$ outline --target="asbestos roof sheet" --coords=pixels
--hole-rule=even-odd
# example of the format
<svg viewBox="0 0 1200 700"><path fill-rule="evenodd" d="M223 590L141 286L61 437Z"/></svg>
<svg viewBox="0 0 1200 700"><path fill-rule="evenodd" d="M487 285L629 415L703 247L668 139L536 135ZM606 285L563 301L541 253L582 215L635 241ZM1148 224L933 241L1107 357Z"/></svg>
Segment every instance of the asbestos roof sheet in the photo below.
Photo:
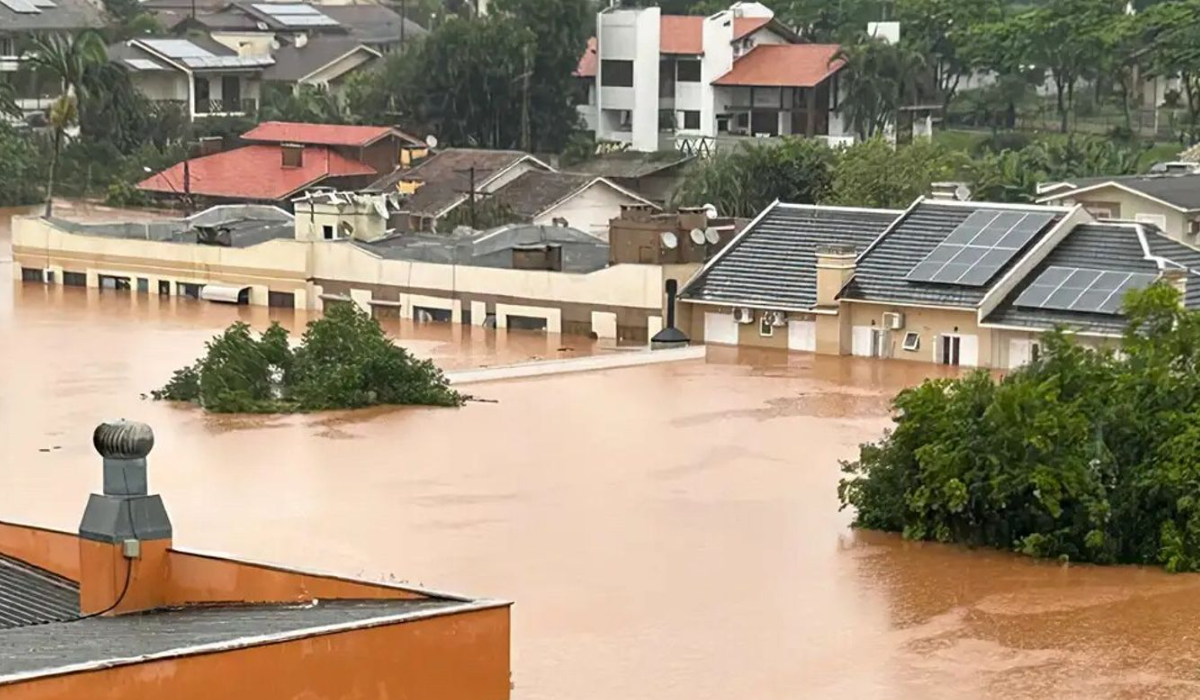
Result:
<svg viewBox="0 0 1200 700"><path fill-rule="evenodd" d="M982 203L959 203L924 201L915 206L858 259L853 279L842 291L841 297L850 300L949 307L976 308L994 285L1061 220L1066 210L1032 205L1023 207ZM1054 213L1054 218L981 287L907 280L906 275L976 210L1000 210Z"/></svg>
<svg viewBox="0 0 1200 700"><path fill-rule="evenodd" d="M808 309L816 305L816 251L819 246L836 244L851 245L860 253L902 213L894 210L866 210L782 204L774 204L764 215L726 247L682 292L682 299L737 305L769 306L784 309Z"/></svg>
<svg viewBox="0 0 1200 700"><path fill-rule="evenodd" d="M0 555L0 641L8 634L8 630L72 619L79 616L79 586L74 582L16 559Z"/></svg>

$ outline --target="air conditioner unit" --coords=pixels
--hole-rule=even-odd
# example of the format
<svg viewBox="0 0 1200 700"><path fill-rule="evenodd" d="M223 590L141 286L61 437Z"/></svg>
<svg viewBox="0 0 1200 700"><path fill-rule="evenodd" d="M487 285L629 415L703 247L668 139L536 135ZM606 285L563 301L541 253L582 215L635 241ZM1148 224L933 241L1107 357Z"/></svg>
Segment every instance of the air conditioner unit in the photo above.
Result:
<svg viewBox="0 0 1200 700"><path fill-rule="evenodd" d="M737 323L742 324L750 324L754 322L754 313L752 309L745 307L734 308L734 318Z"/></svg>
<svg viewBox="0 0 1200 700"><path fill-rule="evenodd" d="M771 326L778 327L783 327L787 325L787 313L780 311L769 312L768 319Z"/></svg>
<svg viewBox="0 0 1200 700"><path fill-rule="evenodd" d="M882 314L882 325L884 329L891 330L900 330L904 328L905 324L904 314L897 312L886 312Z"/></svg>

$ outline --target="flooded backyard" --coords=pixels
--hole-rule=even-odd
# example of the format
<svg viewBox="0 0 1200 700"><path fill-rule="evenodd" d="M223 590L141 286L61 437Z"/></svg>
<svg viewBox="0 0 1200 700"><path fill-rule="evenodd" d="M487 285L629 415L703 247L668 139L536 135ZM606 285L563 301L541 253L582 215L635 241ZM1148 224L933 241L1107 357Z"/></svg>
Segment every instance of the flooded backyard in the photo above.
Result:
<svg viewBox="0 0 1200 700"><path fill-rule="evenodd" d="M151 488L165 498L179 546L346 573L385 577L513 601L513 681L520 700L693 700L823 698L1200 698L1200 576L1171 576L1152 569L1063 566L998 553L902 542L898 537L851 531L835 497L839 462L887 428L888 397L936 368L892 362L711 350L707 360L475 385L470 391L490 401L455 409L385 409L311 416L218 418L140 398L201 352L203 341L238 317L261 329L274 317L297 331L306 319L291 313L14 283L7 240L0 238L0 519L75 530L88 493L100 487L100 460L91 447L91 429L102 420L123 417L148 422L158 437L150 462ZM605 351L582 339L398 324L389 328L406 346L450 369Z"/></svg>

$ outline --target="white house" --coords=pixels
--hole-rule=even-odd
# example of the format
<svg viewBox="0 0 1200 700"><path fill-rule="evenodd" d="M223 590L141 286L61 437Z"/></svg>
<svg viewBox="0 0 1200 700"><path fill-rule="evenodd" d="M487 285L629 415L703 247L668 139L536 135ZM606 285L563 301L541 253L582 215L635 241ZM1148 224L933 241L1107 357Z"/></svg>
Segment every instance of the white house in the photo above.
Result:
<svg viewBox="0 0 1200 700"><path fill-rule="evenodd" d="M609 8L598 13L596 40L590 43L574 74L580 79L580 112L601 140L627 142L636 151L654 151L680 140L708 141L723 136L772 136L792 134L835 139L846 138L850 131L838 108L838 45L804 44L798 35L774 19L772 11L759 3L740 2L709 17L663 15L657 7L635 9ZM583 89L590 78L595 87Z"/></svg>

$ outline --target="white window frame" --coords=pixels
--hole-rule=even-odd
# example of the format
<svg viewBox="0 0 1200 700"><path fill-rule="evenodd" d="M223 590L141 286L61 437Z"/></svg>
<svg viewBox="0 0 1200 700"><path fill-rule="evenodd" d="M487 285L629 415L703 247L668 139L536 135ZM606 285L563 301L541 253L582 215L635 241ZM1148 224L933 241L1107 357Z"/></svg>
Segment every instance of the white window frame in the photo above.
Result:
<svg viewBox="0 0 1200 700"><path fill-rule="evenodd" d="M770 312L763 311L760 315L758 323L759 323L759 337L773 337L775 326L771 323L770 316Z"/></svg>
<svg viewBox="0 0 1200 700"><path fill-rule="evenodd" d="M902 345L902 349L906 351L913 352L919 351L920 347L920 333L916 331L907 331L905 334Z"/></svg>

